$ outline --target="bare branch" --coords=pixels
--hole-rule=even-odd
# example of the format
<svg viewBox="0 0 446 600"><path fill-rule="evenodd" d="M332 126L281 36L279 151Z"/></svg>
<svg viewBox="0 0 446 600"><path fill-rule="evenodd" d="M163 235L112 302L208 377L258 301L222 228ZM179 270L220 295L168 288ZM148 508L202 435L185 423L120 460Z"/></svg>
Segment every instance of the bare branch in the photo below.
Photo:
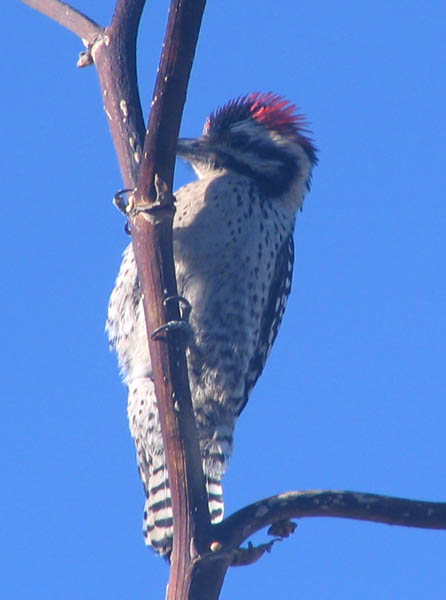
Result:
<svg viewBox="0 0 446 600"><path fill-rule="evenodd" d="M130 221L134 251L143 298L158 408L168 468L172 502L174 539L171 559L172 565L168 591L168 599L183 600L192 597L193 563L196 558L208 551L210 540L210 520L199 446L190 394L183 340L179 332L170 332L160 338L153 339L151 333L167 322L180 320L177 302L164 303L166 297L177 295L172 245L173 206L166 202L171 190L177 140L190 72L206 0L172 0L161 60L156 83L145 141L139 179L133 196L134 206ZM158 182L158 190L154 190L156 177Z"/></svg>
<svg viewBox="0 0 446 600"><path fill-rule="evenodd" d="M235 513L213 528L215 532L214 538L222 544L222 551L237 547L254 533L275 522L293 518L314 517L336 517L375 522L410 527L433 529L446 529L446 503L438 503L405 499L373 494L349 491L324 490L303 491L288 492L267 498L250 505Z"/></svg>
<svg viewBox="0 0 446 600"><path fill-rule="evenodd" d="M58 0L22 0L22 2L51 18L77 35L81 38L85 45L92 44L97 37L101 32L103 28L79 11L69 5Z"/></svg>
<svg viewBox="0 0 446 600"><path fill-rule="evenodd" d="M153 198L153 180L155 172L165 181L169 189L172 185L173 169L175 160L176 146L181 118L186 97L187 85L193 60L203 13L205 8L206 0L172 0L163 48L149 120L144 148L144 155L154 159L145 161L141 168L140 179L138 183L138 191L141 195L148 187Z"/></svg>
<svg viewBox="0 0 446 600"><path fill-rule="evenodd" d="M97 67L105 111L118 158L125 187L131 189L135 188L142 159L142 150L145 128L138 88L136 62L136 46L139 24L146 0L120 0L117 4L111 25L105 29L102 35L87 49Z"/></svg>
<svg viewBox="0 0 446 600"><path fill-rule="evenodd" d="M174 303L164 304L165 297L177 295L172 245L173 205L170 194L178 133L192 63L206 0L173 0L170 13L143 152L142 145L144 127L137 85L136 66L136 40L139 23L145 0L118 0L111 25L104 30L70 7L54 0L27 2L80 35L87 47L78 64L83 67L95 62L98 71L105 108L126 188L137 188L131 198L134 210L129 212L133 244L144 305L157 397L168 466L174 517L174 541L169 597L177 600L188 598L194 571L193 561L210 548L210 521L199 448L189 388L183 342L177 335L169 333L169 344L163 339L152 340L150 333L166 322L179 319L178 306ZM226 569L219 565L215 572L214 564L208 574L218 595ZM156 200L159 204L148 210L146 205ZM158 178L158 195L154 189L155 173ZM203 577L196 582L200 590Z"/></svg>

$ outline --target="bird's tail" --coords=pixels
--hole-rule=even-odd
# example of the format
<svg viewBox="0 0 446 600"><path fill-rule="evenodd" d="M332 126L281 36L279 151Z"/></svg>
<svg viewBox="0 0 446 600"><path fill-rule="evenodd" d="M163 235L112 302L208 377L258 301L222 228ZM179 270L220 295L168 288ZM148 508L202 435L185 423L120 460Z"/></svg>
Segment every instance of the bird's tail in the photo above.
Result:
<svg viewBox="0 0 446 600"><path fill-rule="evenodd" d="M143 529L144 538L146 544L152 546L154 550L162 555L166 555L171 553L173 526L171 495L169 485L167 467L165 463L164 456L160 455L159 457L155 456L151 466L149 478L146 485L146 489L147 497L144 510Z"/></svg>
<svg viewBox="0 0 446 600"><path fill-rule="evenodd" d="M162 454L153 461L147 488L148 497L145 504L143 526L143 531L145 543L151 546L155 551L164 556L169 555L172 549L173 527L172 504L166 463ZM216 523L222 520L224 507L221 478L213 477L206 477L206 484L211 522Z"/></svg>
<svg viewBox="0 0 446 600"><path fill-rule="evenodd" d="M206 486L208 497L208 502L211 521L213 523L217 523L223 520L224 510L223 491L220 478L210 477L206 477Z"/></svg>

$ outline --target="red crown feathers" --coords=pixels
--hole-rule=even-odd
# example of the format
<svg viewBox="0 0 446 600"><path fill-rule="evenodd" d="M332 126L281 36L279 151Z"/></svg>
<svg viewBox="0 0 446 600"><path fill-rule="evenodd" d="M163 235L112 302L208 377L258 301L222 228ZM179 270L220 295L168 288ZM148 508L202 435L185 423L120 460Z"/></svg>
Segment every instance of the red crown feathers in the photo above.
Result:
<svg viewBox="0 0 446 600"><path fill-rule="evenodd" d="M204 135L218 134L235 123L251 118L257 121L270 130L289 138L294 138L298 142L314 152L315 148L312 139L306 134L310 134L309 125L305 117L297 112L297 107L281 96L271 92L263 93L255 92L232 100L211 114L206 121L203 131Z"/></svg>

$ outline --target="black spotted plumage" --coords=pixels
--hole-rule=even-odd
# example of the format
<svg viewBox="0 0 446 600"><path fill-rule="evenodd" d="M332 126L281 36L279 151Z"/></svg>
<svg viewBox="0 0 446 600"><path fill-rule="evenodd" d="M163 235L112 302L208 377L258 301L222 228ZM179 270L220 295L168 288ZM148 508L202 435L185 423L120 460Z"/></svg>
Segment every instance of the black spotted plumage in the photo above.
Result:
<svg viewBox="0 0 446 600"><path fill-rule="evenodd" d="M191 163L199 178L176 192L176 211L173 228L174 256L178 290L191 304L190 323L192 334L187 351L189 379L212 520L216 523L223 518L222 478L232 451L234 427L262 370L279 328L290 290L294 250L293 235L295 220L307 192L316 155L304 118L297 114L295 107L277 95L255 93L232 101L212 114L206 122L202 137L178 140L177 153ZM147 344L144 314L133 252L128 246L109 303L107 330L111 345L116 349L122 374L128 389L128 419L137 450L138 465L146 496L143 530L146 543L159 553L168 556L172 547L172 517L170 489Z"/></svg>
<svg viewBox="0 0 446 600"><path fill-rule="evenodd" d="M268 295L268 300L261 318L260 333L258 344L255 352L250 362L246 382L246 387L243 402L239 408L238 413L239 416L246 405L253 388L262 372L278 333L291 289L294 259L294 243L293 236L291 233L283 244L277 256L272 283Z"/></svg>

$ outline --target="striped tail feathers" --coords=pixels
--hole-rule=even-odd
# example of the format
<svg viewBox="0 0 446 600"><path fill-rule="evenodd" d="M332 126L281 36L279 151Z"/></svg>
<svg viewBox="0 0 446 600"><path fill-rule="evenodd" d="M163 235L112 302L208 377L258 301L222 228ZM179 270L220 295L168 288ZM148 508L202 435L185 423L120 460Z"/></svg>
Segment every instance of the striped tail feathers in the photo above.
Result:
<svg viewBox="0 0 446 600"><path fill-rule="evenodd" d="M220 478L212 477L206 477L206 485L211 522L214 524L223 520L224 510L223 491Z"/></svg>
<svg viewBox="0 0 446 600"><path fill-rule="evenodd" d="M165 556L170 554L172 547L173 526L172 507L167 468L157 411L153 382L150 377L139 376L130 378L128 382L129 391L128 406L129 425L136 445L139 470L146 494L146 500L144 512L143 531L146 544L152 546L155 551ZM198 424L201 452L208 496L210 516L213 523L223 520L223 496L221 483L232 448L232 424L226 423L216 429L199 418Z"/></svg>
<svg viewBox="0 0 446 600"><path fill-rule="evenodd" d="M223 520L224 512L224 506L223 491L221 481L226 471L228 460L232 452L233 436L233 427L222 424L213 434L210 440L201 440L200 444L204 470L206 487L208 495L209 510L212 523L217 523Z"/></svg>
<svg viewBox="0 0 446 600"><path fill-rule="evenodd" d="M154 457L148 482L146 489L147 495L144 512L143 531L145 543L152 546L154 550L162 555L168 555L171 551L172 545L173 525L171 495L169 485L167 467L164 459L164 455Z"/></svg>
<svg viewBox="0 0 446 600"><path fill-rule="evenodd" d="M167 470L163 457L154 462L147 488L148 497L145 504L143 526L144 539L146 544L152 546L155 551L164 556L169 554L172 548L173 526L172 505ZM206 486L208 497L210 515L212 523L219 523L223 518L224 507L223 492L220 479L213 477L206 477Z"/></svg>

